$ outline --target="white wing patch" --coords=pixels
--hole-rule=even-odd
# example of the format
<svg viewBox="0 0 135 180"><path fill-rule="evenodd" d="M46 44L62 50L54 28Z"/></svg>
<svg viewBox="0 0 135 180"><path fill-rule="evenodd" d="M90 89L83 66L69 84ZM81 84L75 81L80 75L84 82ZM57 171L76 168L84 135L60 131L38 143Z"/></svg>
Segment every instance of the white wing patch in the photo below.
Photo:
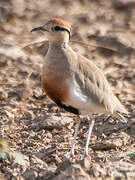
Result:
<svg viewBox="0 0 135 180"><path fill-rule="evenodd" d="M76 96L77 100L78 100L82 102L87 103L88 97L83 94L82 93L79 87L75 86L74 86L71 88L72 90L71 89L72 93L71 91L72 95L73 97L74 95L74 99Z"/></svg>
<svg viewBox="0 0 135 180"><path fill-rule="evenodd" d="M84 94L82 92L80 88L77 84L72 82L68 80L67 82L69 86L69 97L68 101L64 102L64 104L69 105L77 109L78 109L81 114L90 114L95 112L99 112L100 113L105 111L105 109L101 106L97 105L93 100L89 98Z"/></svg>

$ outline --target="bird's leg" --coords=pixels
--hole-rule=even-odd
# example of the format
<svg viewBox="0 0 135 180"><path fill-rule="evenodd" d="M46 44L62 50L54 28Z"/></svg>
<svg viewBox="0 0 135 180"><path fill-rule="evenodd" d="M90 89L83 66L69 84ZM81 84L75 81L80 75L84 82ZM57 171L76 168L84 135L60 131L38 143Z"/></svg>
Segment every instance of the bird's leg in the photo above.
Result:
<svg viewBox="0 0 135 180"><path fill-rule="evenodd" d="M77 123L75 127L74 139L73 139L70 151L70 156L74 156L74 146L75 148L76 139L78 131L79 125L81 123Z"/></svg>
<svg viewBox="0 0 135 180"><path fill-rule="evenodd" d="M83 155L81 159L83 159L88 156L88 148L91 135L94 124L94 120L89 119L92 121L89 121L89 124L87 137L85 146Z"/></svg>
<svg viewBox="0 0 135 180"><path fill-rule="evenodd" d="M69 153L67 154L66 155L67 158L74 157L74 149L76 141L76 139L79 127L80 123L80 118L78 115L77 119L77 123L75 127L74 139L73 137L71 148Z"/></svg>

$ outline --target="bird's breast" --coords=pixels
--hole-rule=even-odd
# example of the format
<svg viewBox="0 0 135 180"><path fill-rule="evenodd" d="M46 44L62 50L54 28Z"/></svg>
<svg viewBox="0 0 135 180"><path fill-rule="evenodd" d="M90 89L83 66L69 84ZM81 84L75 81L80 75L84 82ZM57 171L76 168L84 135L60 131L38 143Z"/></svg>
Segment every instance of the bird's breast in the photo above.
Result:
<svg viewBox="0 0 135 180"><path fill-rule="evenodd" d="M51 72L49 73L44 71L42 77L42 86L44 90L48 96L50 98L57 103L58 101L65 102L68 97L69 89L67 84L66 83L66 77L63 76L65 75L57 72L55 73L56 72Z"/></svg>

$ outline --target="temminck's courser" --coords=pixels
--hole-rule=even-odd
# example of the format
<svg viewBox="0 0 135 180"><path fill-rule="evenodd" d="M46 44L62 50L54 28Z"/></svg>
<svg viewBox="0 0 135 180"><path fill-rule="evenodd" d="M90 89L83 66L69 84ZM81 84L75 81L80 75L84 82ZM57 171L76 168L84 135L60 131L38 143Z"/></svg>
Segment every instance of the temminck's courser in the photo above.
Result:
<svg viewBox="0 0 135 180"><path fill-rule="evenodd" d="M77 124L76 124L74 137L69 155L70 156L74 156L74 147L79 126L80 122L80 118L79 115L87 115L91 116L92 113L106 113L117 117L121 113L128 113L124 107L117 98L112 91L108 83L106 78L99 68L90 60L72 50L68 43L71 36L71 27L68 23L60 19L54 18L50 20L44 25L31 30L35 31L39 30L44 31L46 36L49 40L49 48L44 60L42 75L42 82L43 88L49 98L55 102L59 106L67 111L71 112L77 115ZM84 150L83 159L88 153L88 147L92 129L94 125L94 121L89 117L89 125L87 138L86 143Z"/></svg>

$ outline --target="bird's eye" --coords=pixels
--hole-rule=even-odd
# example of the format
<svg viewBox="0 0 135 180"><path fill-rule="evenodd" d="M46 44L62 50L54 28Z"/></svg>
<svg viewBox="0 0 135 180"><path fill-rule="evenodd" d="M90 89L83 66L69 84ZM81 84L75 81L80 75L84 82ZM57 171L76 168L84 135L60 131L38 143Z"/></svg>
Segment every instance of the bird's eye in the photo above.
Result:
<svg viewBox="0 0 135 180"><path fill-rule="evenodd" d="M59 31L61 28L59 26L55 26L54 29L55 31Z"/></svg>

